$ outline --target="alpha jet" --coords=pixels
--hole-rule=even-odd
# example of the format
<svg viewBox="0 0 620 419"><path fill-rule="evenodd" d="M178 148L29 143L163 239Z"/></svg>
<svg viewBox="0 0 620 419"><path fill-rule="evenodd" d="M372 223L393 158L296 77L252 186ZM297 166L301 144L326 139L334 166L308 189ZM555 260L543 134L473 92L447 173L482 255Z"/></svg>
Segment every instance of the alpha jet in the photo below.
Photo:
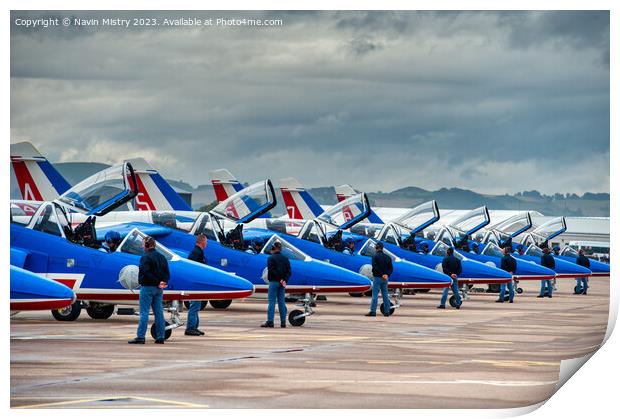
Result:
<svg viewBox="0 0 620 419"><path fill-rule="evenodd" d="M95 226L96 217L104 215L135 197L138 191L134 173L130 164L126 163L105 170L90 177L64 193L57 201L42 203L27 224L11 223L11 264L65 284L75 292L77 300L66 308L51 311L57 320L70 321L78 318L83 307L92 318L103 319L112 316L116 304L136 304L139 298L137 278L139 261L143 251L141 244L146 235L137 228L128 231L114 253L105 253L98 249L100 243ZM172 330L182 324L178 315L176 302L186 300L234 299L250 296L254 290L251 283L235 275L184 259L158 242L155 250L165 256L169 263L170 275L168 286L164 291L164 300L172 302L168 308L172 323L167 325L166 338L170 336ZM77 213L86 215L86 220L73 229L69 219Z"/></svg>
<svg viewBox="0 0 620 419"><path fill-rule="evenodd" d="M274 229L280 237L285 237L287 241L312 257L363 275L372 279L371 257L374 253L374 247L375 241L366 237L345 232L349 228L367 218L370 211L367 195L361 193L335 205L315 219L304 221L297 236L286 234L280 229L276 227L277 220L267 220L266 227ZM394 271L389 280L388 288L394 292L395 302L392 307L392 311L400 305L401 294L403 289L419 289L444 288L450 285L451 280L447 275L403 259L388 249L384 249L384 253L393 259ZM251 227L247 229L246 236L251 237L268 237L274 234L272 230ZM344 246L342 241L346 238L356 242L354 255L343 254Z"/></svg>

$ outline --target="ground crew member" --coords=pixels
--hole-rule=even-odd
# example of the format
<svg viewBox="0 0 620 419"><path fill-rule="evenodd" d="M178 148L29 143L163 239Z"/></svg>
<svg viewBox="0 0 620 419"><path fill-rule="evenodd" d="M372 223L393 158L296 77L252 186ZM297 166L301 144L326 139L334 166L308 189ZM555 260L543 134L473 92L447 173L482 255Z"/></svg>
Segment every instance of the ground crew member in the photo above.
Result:
<svg viewBox="0 0 620 419"><path fill-rule="evenodd" d="M522 245L518 245L517 247L517 251L518 255L524 255L524 246Z"/></svg>
<svg viewBox="0 0 620 419"><path fill-rule="evenodd" d="M259 238L252 240L250 246L246 251L246 253L255 254L259 254L262 249L263 241Z"/></svg>
<svg viewBox="0 0 620 419"><path fill-rule="evenodd" d="M458 285L458 277L462 272L462 265L460 260L454 256L454 247L448 248L445 256L442 262L442 267L444 274L450 276L452 280L451 286L444 288L441 299L440 304L437 308L440 309L445 309L445 304L448 298L449 288L451 288L456 301L455 309L459 309L462 303Z"/></svg>
<svg viewBox="0 0 620 419"><path fill-rule="evenodd" d="M268 319L261 327L274 328L275 305L277 300L280 319L280 324L282 328L286 328L286 320L287 310L285 302L285 289L288 281L291 275L291 268L290 261L285 256L281 254L282 246L281 242L275 241L273 245L267 264L269 285L268 290Z"/></svg>
<svg viewBox="0 0 620 419"><path fill-rule="evenodd" d="M100 251L108 253L113 253L118 247L121 241L121 235L116 231L110 231L105 234L105 241L99 249Z"/></svg>
<svg viewBox="0 0 620 419"><path fill-rule="evenodd" d="M511 249L509 245L502 250L504 255L501 260L501 269L513 275L517 268L517 261L511 254ZM500 291L498 300L495 302L503 303L505 299L506 283L502 283L500 286ZM509 296L509 303L513 303L514 295L514 284L512 279L508 282Z"/></svg>
<svg viewBox="0 0 620 419"><path fill-rule="evenodd" d="M191 301L190 304L187 316L187 321L185 335L192 336L201 336L205 334L204 332L198 329L199 325L199 312L202 305L202 301ZM206 264L206 259L204 253L204 251L207 245L207 240L205 234L200 234L196 236L195 242L195 246L188 256L187 259L203 264Z"/></svg>
<svg viewBox="0 0 620 419"><path fill-rule="evenodd" d="M345 241L345 247L343 251L343 253L347 255L352 256L354 255L355 247L355 242L353 239L349 238L348 237Z"/></svg>
<svg viewBox="0 0 620 419"><path fill-rule="evenodd" d="M588 283L588 277L582 277L577 279L577 283L576 287L575 294L587 295ZM590 260L584 254L583 249L578 249L578 256L575 263L578 265L583 266L589 269L590 267Z"/></svg>
<svg viewBox="0 0 620 419"><path fill-rule="evenodd" d="M556 245L556 246L553 247L553 252L555 256L559 256L560 254L560 247Z"/></svg>
<svg viewBox="0 0 620 419"><path fill-rule="evenodd" d="M543 250L543 254L541 257L541 265L550 269L555 270L555 260L550 253L549 248L545 247ZM542 298L546 296L552 299L553 286L551 280L541 280L541 288L540 293L536 298Z"/></svg>
<svg viewBox="0 0 620 419"><path fill-rule="evenodd" d="M165 321L163 311L163 289L166 288L169 278L169 271L168 262L166 258L155 250L156 243L152 237L148 236L143 240L143 246L145 253L140 259L139 274L140 293L139 302L139 310L140 318L136 337L128 342L130 344L144 344L148 322L150 309L152 308L154 314L157 333L156 344L163 344L165 337Z"/></svg>
<svg viewBox="0 0 620 419"><path fill-rule="evenodd" d="M372 285L372 294L370 310L366 315L372 317L376 316L376 310L378 302L379 289L381 291L383 307L384 309L384 316L388 317L390 315L391 307L388 292L388 282L393 270L392 259L383 252L383 243L377 242L375 245L375 253L372 259L372 272L373 276Z"/></svg>

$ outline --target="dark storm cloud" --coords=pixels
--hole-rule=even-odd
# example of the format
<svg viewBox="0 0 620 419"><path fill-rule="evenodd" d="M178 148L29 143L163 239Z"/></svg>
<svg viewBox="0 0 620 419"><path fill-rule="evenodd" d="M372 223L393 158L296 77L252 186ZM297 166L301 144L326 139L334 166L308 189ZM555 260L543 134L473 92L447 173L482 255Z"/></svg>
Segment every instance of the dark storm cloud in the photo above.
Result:
<svg viewBox="0 0 620 419"><path fill-rule="evenodd" d="M431 189L454 186L499 193L536 189L546 192L609 191L609 67L600 57L609 52L609 14L596 12L303 12L199 12L199 17L235 17L282 19L285 26L276 28L231 27L227 28L108 29L28 31L13 25L11 43L11 111L12 141L29 139L53 160L89 160L110 162L141 154L167 175L197 184L207 183L206 171L225 166L244 180L295 175L308 186L349 183L366 190L387 190L412 185ZM58 16L108 17L139 17L141 12L56 12ZM188 12L149 12L149 18L198 16ZM15 11L11 17L45 15Z"/></svg>

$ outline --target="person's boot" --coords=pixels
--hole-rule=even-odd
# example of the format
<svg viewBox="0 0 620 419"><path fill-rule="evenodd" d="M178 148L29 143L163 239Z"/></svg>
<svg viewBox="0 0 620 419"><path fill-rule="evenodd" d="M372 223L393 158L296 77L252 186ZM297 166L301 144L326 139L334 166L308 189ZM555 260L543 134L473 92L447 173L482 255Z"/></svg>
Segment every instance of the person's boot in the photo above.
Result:
<svg viewBox="0 0 620 419"><path fill-rule="evenodd" d="M286 328L286 322L281 322L280 328L281 327L282 328Z"/></svg>
<svg viewBox="0 0 620 419"><path fill-rule="evenodd" d="M374 312L369 312L364 316L371 317L375 317L376 315L376 313Z"/></svg>
<svg viewBox="0 0 620 419"><path fill-rule="evenodd" d="M200 334L202 333L196 329L190 329L185 331L185 335L190 336L200 336L204 333Z"/></svg>
<svg viewBox="0 0 620 419"><path fill-rule="evenodd" d="M266 322L260 325L260 327L268 328L272 328L274 327L274 323L269 321L266 321Z"/></svg>
<svg viewBox="0 0 620 419"><path fill-rule="evenodd" d="M504 303L504 299L500 298L499 297L498 299L494 301L497 303Z"/></svg>
<svg viewBox="0 0 620 419"><path fill-rule="evenodd" d="M200 333L201 336L206 334L205 333L205 332L202 331L198 329L194 329L199 333Z"/></svg>
<svg viewBox="0 0 620 419"><path fill-rule="evenodd" d="M164 344L165 342L165 340L163 339L156 339L155 342L155 344Z"/></svg>
<svg viewBox="0 0 620 419"><path fill-rule="evenodd" d="M537 295L537 298L543 298L546 296L544 295Z"/></svg>
<svg viewBox="0 0 620 419"><path fill-rule="evenodd" d="M439 309L445 309L445 305L444 304L441 304L435 308Z"/></svg>
<svg viewBox="0 0 620 419"><path fill-rule="evenodd" d="M145 339L136 337L137 338L131 339L133 340L128 341L128 344L145 344Z"/></svg>

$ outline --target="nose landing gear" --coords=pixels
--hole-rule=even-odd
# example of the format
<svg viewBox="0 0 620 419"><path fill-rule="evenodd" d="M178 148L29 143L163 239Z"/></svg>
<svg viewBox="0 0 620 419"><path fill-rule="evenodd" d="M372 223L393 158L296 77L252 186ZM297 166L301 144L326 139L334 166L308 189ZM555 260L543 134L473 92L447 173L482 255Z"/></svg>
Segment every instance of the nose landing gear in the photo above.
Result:
<svg viewBox="0 0 620 419"><path fill-rule="evenodd" d="M170 317L170 321L165 321L165 334L164 339L168 340L172 334L172 331L177 328L184 325L179 315L179 301L175 301L177 300L171 302L169 306L163 308L168 313ZM150 333L153 339L157 339L157 329L154 321L150 329Z"/></svg>
<svg viewBox="0 0 620 419"><path fill-rule="evenodd" d="M298 300L298 304L296 305L303 307L303 311L298 309L294 310L289 313L288 319L291 325L295 327L302 326L305 322L306 317L314 314L315 312L312 307L316 307L316 304L314 295L310 293L306 293L304 297Z"/></svg>

